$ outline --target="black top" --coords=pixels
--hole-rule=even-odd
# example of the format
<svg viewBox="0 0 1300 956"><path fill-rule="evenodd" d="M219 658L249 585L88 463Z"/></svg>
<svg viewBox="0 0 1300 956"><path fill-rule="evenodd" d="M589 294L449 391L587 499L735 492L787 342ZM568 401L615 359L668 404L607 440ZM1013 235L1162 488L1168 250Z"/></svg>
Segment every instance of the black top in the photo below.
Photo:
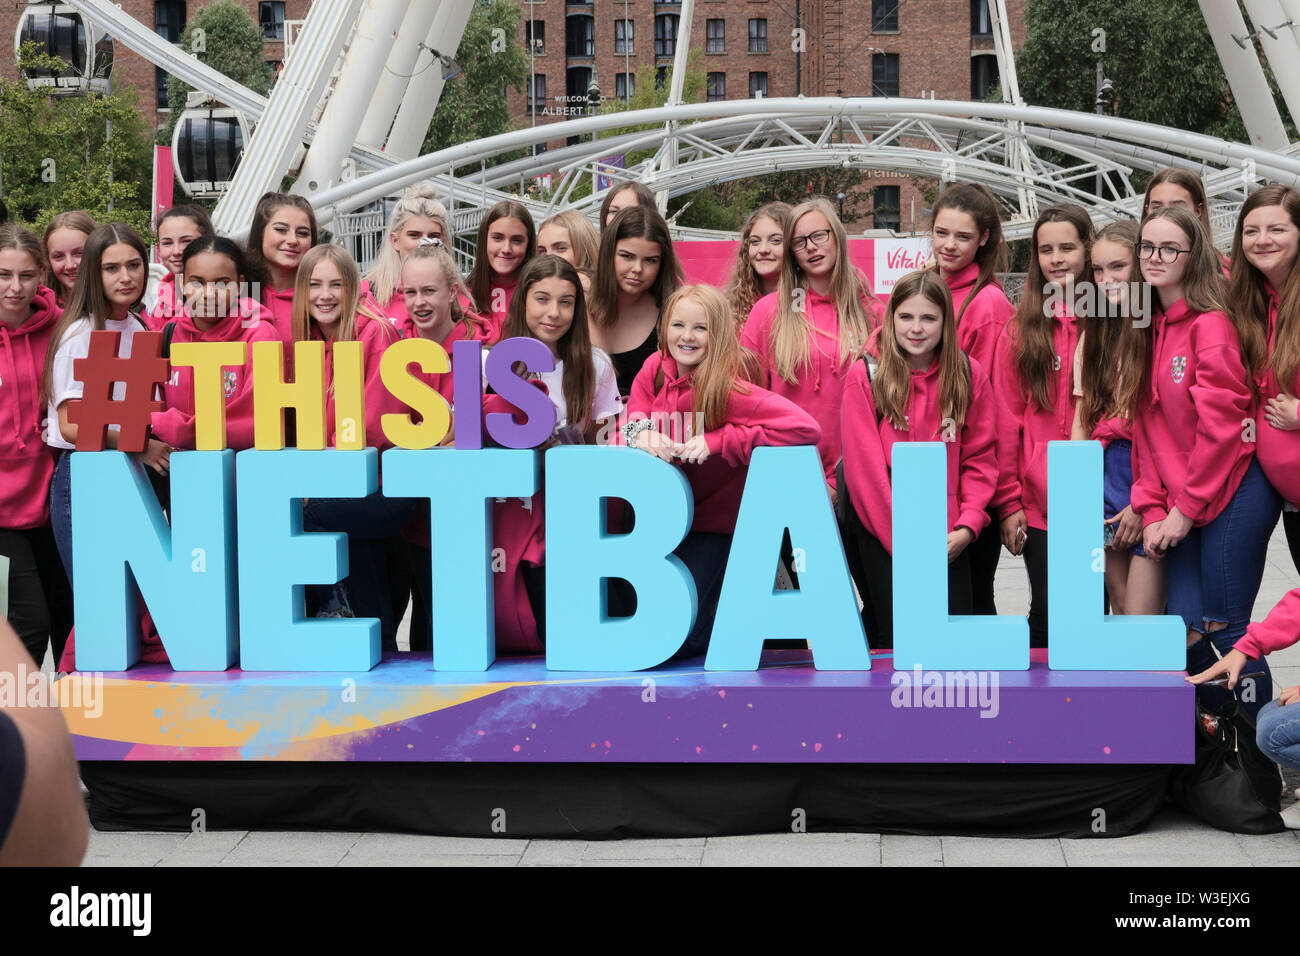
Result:
<svg viewBox="0 0 1300 956"><path fill-rule="evenodd" d="M7 715L0 711L0 847L3 847L11 825L16 814L25 779L25 754L22 740L17 727Z"/></svg>
<svg viewBox="0 0 1300 956"><path fill-rule="evenodd" d="M635 378L649 357L657 351L659 343L658 336L658 323L656 323L643 343L635 349L610 355L616 375L618 390L624 400L628 399Z"/></svg>

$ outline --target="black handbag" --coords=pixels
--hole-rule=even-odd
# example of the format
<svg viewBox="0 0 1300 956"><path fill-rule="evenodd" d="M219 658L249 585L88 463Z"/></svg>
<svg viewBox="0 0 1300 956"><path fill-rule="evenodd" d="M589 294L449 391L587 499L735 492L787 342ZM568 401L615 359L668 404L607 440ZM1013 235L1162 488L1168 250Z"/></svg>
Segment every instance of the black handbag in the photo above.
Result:
<svg viewBox="0 0 1300 956"><path fill-rule="evenodd" d="M1280 832L1285 828L1279 814L1282 780L1279 769L1257 746L1255 720L1243 710L1235 697L1214 714L1197 704L1195 764L1176 771L1171 781L1171 797L1181 807L1199 819L1219 829L1235 833L1262 834Z"/></svg>

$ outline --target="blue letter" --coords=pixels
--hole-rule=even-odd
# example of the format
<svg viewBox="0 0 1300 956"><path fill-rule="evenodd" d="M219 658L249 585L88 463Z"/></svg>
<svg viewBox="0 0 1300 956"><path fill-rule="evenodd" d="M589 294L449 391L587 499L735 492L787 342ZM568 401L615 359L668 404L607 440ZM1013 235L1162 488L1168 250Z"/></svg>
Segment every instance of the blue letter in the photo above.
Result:
<svg viewBox="0 0 1300 956"><path fill-rule="evenodd" d="M140 657L140 628L134 578L143 594L173 667L177 670L222 671L234 664L237 628L234 589L234 452L176 452L171 456L172 524L170 530L142 469L121 452L74 453L71 461L77 667L82 670L123 671Z"/></svg>
<svg viewBox="0 0 1300 956"><path fill-rule="evenodd" d="M432 589L433 669L474 672L487 670L495 659L492 573L490 555L492 535L491 504L494 497L529 497L537 493L539 460L536 451L487 449L469 452L447 449L412 450L390 449L384 453L384 494L397 497L421 497L430 500L430 530Z"/></svg>
<svg viewBox="0 0 1300 956"><path fill-rule="evenodd" d="M756 448L751 459L706 661L707 670L756 670L765 639L807 639L818 669L870 670L871 664L861 620L816 449L810 446ZM796 555L803 554L798 590L775 591L774 580L784 532L788 526Z"/></svg>
<svg viewBox="0 0 1300 956"><path fill-rule="evenodd" d="M304 584L333 584L348 574L346 535L332 532L304 533L302 498L364 497L377 491L377 450L370 448L358 451L322 450L240 451L237 456L240 602L240 663L244 671L367 671L380 660L380 625L376 619L305 620Z"/></svg>
<svg viewBox="0 0 1300 956"><path fill-rule="evenodd" d="M1103 457L1100 443L1053 441L1048 448L1048 499L1049 505L1048 588L1049 666L1054 670L1182 670L1186 667L1185 628L1181 618L1171 615L1102 615L1106 553L1103 547Z"/></svg>
<svg viewBox="0 0 1300 956"><path fill-rule="evenodd" d="M548 669L630 671L653 667L670 658L682 646L694 620L697 605L694 583L683 563L672 554L692 525L693 495L680 470L644 453L613 447L562 446L546 452L547 538L546 603L547 663ZM639 598L635 615L625 618L609 618L603 592L604 580L621 577L632 584ZM611 536L605 527L607 498L628 500L634 513L633 531Z"/></svg>
<svg viewBox="0 0 1300 956"><path fill-rule="evenodd" d="M946 445L940 442L901 442L894 445L892 456L894 647L895 670L927 669L932 670L1024 670L1029 668L1028 619L1017 616L950 616L948 612L948 566L946 545L948 526Z"/></svg>

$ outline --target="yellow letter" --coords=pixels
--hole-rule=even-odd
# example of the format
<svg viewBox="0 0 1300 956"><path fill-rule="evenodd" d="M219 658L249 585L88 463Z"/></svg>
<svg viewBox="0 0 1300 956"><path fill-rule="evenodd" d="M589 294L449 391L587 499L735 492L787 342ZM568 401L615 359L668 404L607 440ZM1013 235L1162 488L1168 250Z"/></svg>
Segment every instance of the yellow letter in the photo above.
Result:
<svg viewBox="0 0 1300 956"><path fill-rule="evenodd" d="M380 422L386 437L398 447L410 449L423 449L437 446L447 433L450 422L450 411L444 397L427 384L409 373L409 366L417 363L422 373L448 373L451 369L448 353L437 343L426 339L414 338L402 340L390 346L383 355L380 367L381 378L388 392L423 417L418 425L409 414L384 414Z"/></svg>
<svg viewBox="0 0 1300 956"><path fill-rule="evenodd" d="M222 368L245 365L246 359L246 347L241 341L227 342L207 342L177 343L172 346L170 361L173 366L194 368L193 376L196 450L221 450L226 448L225 406Z"/></svg>
<svg viewBox="0 0 1300 956"><path fill-rule="evenodd" d="M253 343L255 447L260 450L279 450L285 446L284 409L290 406L296 410L296 446L301 449L320 450L325 447L325 396L323 383L324 343L319 341L299 342L295 345L295 377L292 383L284 381L283 343L277 341Z"/></svg>
<svg viewBox="0 0 1300 956"><path fill-rule="evenodd" d="M362 343L358 341L337 341L333 347L333 369L335 448L343 450L360 450L366 448L366 435L364 411L364 368Z"/></svg>

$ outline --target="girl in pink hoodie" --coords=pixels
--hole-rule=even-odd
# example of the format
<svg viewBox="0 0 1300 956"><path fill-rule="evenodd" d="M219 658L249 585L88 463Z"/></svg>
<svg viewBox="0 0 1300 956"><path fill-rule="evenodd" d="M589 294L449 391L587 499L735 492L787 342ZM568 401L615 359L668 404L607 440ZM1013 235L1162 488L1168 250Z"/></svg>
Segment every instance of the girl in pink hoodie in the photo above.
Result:
<svg viewBox="0 0 1300 956"><path fill-rule="evenodd" d="M1203 671L1188 678L1189 682L1200 685L1219 676L1227 676L1229 689L1236 689L1242 670L1254 670L1266 654L1292 646L1300 639L1300 589L1293 589L1287 593L1262 622L1250 624L1242 638L1219 660ZM1256 716L1257 742L1262 751L1277 763L1292 770L1300 769L1300 685L1283 689L1278 698L1266 703ZM1300 801L1281 811L1281 817L1287 829L1300 829Z"/></svg>
<svg viewBox="0 0 1300 956"><path fill-rule="evenodd" d="M1005 325L996 346L993 386L999 401L998 417L1000 477L992 505L1000 518L1002 543L1013 554L1024 553L1030 585L1029 627L1032 647L1047 647L1047 455L1049 441L1070 439L1074 413L1072 367L1078 339L1073 292L1087 274L1092 222L1084 208L1067 202L1041 211L1032 233L1030 266L1022 298L1014 317Z"/></svg>
<svg viewBox="0 0 1300 956"><path fill-rule="evenodd" d="M536 233L533 220L526 207L517 202L504 200L494 205L484 216L478 229L474 264L469 280L470 296L480 313L487 319L496 340L508 316L511 303L522 268L534 256Z"/></svg>
<svg viewBox="0 0 1300 956"><path fill-rule="evenodd" d="M725 297L711 286L691 285L678 289L665 304L657 352L648 359L634 381L623 437L633 446L681 467L691 485L695 503L692 529L675 553L689 569L696 585L698 613L693 627L677 656L696 656L706 652L751 454L756 446L817 444L822 429L810 415L786 399L752 383L755 357L739 344L735 317Z"/></svg>
<svg viewBox="0 0 1300 956"><path fill-rule="evenodd" d="M1283 523L1293 562L1300 569L1300 451L1300 420L1296 419L1300 393L1300 271L1295 268L1300 247L1300 193L1289 187L1271 184L1256 191L1242 205L1235 231L1227 298L1242 347L1242 356L1260 390L1261 407L1255 452L1266 477L1284 499Z"/></svg>
<svg viewBox="0 0 1300 956"><path fill-rule="evenodd" d="M1243 361L1239 338L1225 310L1223 276L1209 235L1200 219L1183 208L1161 208L1142 221L1138 251L1143 276L1152 289L1154 314L1151 383L1135 423L1133 509L1142 517L1144 550L1165 561L1169 612L1182 616L1188 631L1188 671L1199 672L1214 662L1211 644L1224 654L1245 634L1263 573L1268 541L1282 504L1255 457L1257 398L1255 385ZM1267 665L1261 664L1263 674L1251 711L1273 696Z"/></svg>
<svg viewBox="0 0 1300 956"><path fill-rule="evenodd" d="M851 502L846 548L855 549L858 589L864 600L863 621L873 647L892 647L892 498L890 475L893 446L904 441L944 441L947 447L948 475L948 586L950 614L971 613L973 598L969 549L991 520L987 509L997 483L995 399L984 367L961 351L952 300L947 284L931 271L915 271L896 284L879 335L879 360L873 372L869 358L853 365L845 386L840 416L844 447L844 479Z"/></svg>
<svg viewBox="0 0 1300 956"><path fill-rule="evenodd" d="M49 491L54 469L54 455L42 439L45 410L40 401L41 381L47 348L61 314L54 291L41 284L43 262L40 241L35 235L10 223L0 227L0 410L0 554L7 559L7 618L35 661L43 661L47 640L52 644L55 663L59 661L71 626L72 597L50 524Z"/></svg>
<svg viewBox="0 0 1300 956"><path fill-rule="evenodd" d="M270 312L273 324L282 341L288 345L294 341L293 319L295 290L300 266L306 253L319 242L319 231L314 211L308 201L301 196L269 191L261 197L255 210L245 250L252 281L260 285L260 303Z"/></svg>
<svg viewBox="0 0 1300 956"><path fill-rule="evenodd" d="M374 265L366 278L377 305L395 326L400 326L407 317L402 280L402 265L407 255L420 246L422 241L436 239L449 247L451 241L447 210L437 198L433 183L418 183L406 191L389 216L387 242L382 244Z"/></svg>
<svg viewBox="0 0 1300 956"><path fill-rule="evenodd" d="M776 292L785 260L785 237L793 208L786 203L778 201L765 204L749 214L743 226L733 273L726 290L730 305L740 325L744 323L759 298Z"/></svg>
<svg viewBox="0 0 1300 956"><path fill-rule="evenodd" d="M181 278L185 248L200 236L214 235L215 231L206 210L196 205L178 205L167 209L158 219L156 225L158 239L157 250L161 264L166 268L167 274L158 284L152 306L143 312L142 317L151 330L161 330L166 322L179 318L183 311L181 300L183 296L177 295L177 284Z"/></svg>
<svg viewBox="0 0 1300 956"><path fill-rule="evenodd" d="M399 410L381 380L380 367L383 351L397 338L390 322L362 300L358 268L349 253L340 246L322 243L303 255L294 292L292 320L293 341L323 341L325 346L326 447L336 447L340 436L335 433L334 347L337 342L360 341L363 347L364 424L366 446L382 450L389 446L381 426L382 414ZM312 499L304 508L304 528L348 533L349 574L343 585L346 604L336 588L339 607L315 608L316 613L349 613L380 620L383 650L396 651L396 626L406 605L389 591L389 540L398 541L414 505L411 499L389 498L378 492L365 498ZM321 590L312 589L319 599Z"/></svg>
<svg viewBox="0 0 1300 956"><path fill-rule="evenodd" d="M1007 256L997 201L985 187L975 184L954 184L942 193L934 208L931 232L935 268L949 287L956 312L957 340L962 351L977 361L987 374L992 374L997 341L1007 321L1015 311L997 280L997 273L1007 271ZM996 513L990 512L988 524L968 549L974 614L996 614L994 582L1001 551L1000 528Z"/></svg>
<svg viewBox="0 0 1300 956"><path fill-rule="evenodd" d="M203 235L189 243L182 257L183 290L176 317L163 324L162 331L172 325L171 345L196 342L244 342L247 348L245 365L223 368L222 379L225 408L226 447L237 451L254 447L254 424L252 344L258 341L279 341L267 312L255 301L240 297L248 270L241 249L231 240L213 235ZM195 406L193 368L173 365L171 377L164 388L165 410L152 415L153 434L176 450L195 448Z"/></svg>

